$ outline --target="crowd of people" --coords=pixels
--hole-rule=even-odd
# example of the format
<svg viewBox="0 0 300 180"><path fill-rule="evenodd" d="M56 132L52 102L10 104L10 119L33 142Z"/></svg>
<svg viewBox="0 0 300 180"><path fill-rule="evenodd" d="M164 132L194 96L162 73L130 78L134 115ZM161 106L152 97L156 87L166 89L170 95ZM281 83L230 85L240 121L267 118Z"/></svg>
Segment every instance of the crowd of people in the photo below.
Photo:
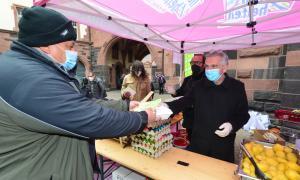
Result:
<svg viewBox="0 0 300 180"><path fill-rule="evenodd" d="M93 179L93 168L95 171L95 156L94 139L118 137L141 132L149 122L160 120L152 108L141 112L131 112L148 93L154 90L150 78L146 72L142 62L138 61L133 62L130 72L123 78L121 93L122 100L116 101L108 99L103 83L96 76L93 72L87 73L80 86L79 82L68 72L75 67L78 60L78 55L74 48L76 34L71 21L61 14L53 10L40 7L24 8L19 24L19 30L18 39L12 43L10 50L0 55L0 177L4 179L55 179ZM190 77L185 78L180 88L171 94L175 97L183 96L171 102L160 104L172 110L174 114L183 111L184 117L183 126L187 129L190 143L188 150L233 163L233 150L235 134L249 119L247 99L243 83L230 77L226 73L228 66L228 57L223 51L213 51L206 54L195 54L191 62L192 72ZM156 78L159 85L159 93L163 95L166 80L162 73L157 73Z"/></svg>

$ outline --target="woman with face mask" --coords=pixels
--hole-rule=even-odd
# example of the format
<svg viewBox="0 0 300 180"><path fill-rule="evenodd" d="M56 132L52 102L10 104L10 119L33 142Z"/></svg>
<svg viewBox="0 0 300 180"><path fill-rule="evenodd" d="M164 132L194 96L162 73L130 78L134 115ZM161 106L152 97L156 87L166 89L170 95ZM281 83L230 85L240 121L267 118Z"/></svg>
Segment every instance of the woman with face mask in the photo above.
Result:
<svg viewBox="0 0 300 180"><path fill-rule="evenodd" d="M124 99L128 99L137 101L141 101L151 90L151 83L149 78L145 70L143 63L140 61L135 61L132 65L130 74L129 74L125 76L122 84L121 93L121 97Z"/></svg>

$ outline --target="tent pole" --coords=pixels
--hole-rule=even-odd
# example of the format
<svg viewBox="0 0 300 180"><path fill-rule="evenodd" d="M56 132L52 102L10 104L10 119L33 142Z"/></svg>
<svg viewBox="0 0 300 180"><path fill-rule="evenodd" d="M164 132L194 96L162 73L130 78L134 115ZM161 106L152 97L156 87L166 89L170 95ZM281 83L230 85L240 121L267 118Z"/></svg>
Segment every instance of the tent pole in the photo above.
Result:
<svg viewBox="0 0 300 180"><path fill-rule="evenodd" d="M184 80L184 70L185 66L184 68L185 62L184 57L184 53L181 53L181 59L182 57L181 66L180 71L181 69L180 74L180 79L179 80L181 86L182 84L182 77Z"/></svg>
<svg viewBox="0 0 300 180"><path fill-rule="evenodd" d="M165 69L164 60L164 56L165 52L163 48L162 51L162 72L165 77L164 71L165 73L164 67Z"/></svg>
<svg viewBox="0 0 300 180"><path fill-rule="evenodd" d="M173 44L168 40L164 38L159 34L155 32L155 31L148 27L149 30L155 34L157 34L155 35L159 37L164 41L165 41L170 45L176 49L179 50L181 50ZM150 38L147 39L150 40Z"/></svg>
<svg viewBox="0 0 300 180"><path fill-rule="evenodd" d="M251 44L252 46L256 45L255 40L255 35L257 32L255 30L256 21L254 21L253 16L253 6L255 6L258 2L258 0L250 0L248 1L249 9L249 23L247 23L247 27L250 28L251 28L252 33L251 34L251 40L252 38Z"/></svg>

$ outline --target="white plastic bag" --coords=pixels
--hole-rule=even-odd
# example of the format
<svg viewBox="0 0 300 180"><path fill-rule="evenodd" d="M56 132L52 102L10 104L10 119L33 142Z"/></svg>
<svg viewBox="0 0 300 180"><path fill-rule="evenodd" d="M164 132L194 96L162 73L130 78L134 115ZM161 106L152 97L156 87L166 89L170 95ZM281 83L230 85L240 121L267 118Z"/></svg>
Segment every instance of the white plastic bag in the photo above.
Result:
<svg viewBox="0 0 300 180"><path fill-rule="evenodd" d="M173 113L172 110L171 110L167 107L163 106L159 106L155 109L156 111L156 116L161 118L161 120L165 120L169 118Z"/></svg>
<svg viewBox="0 0 300 180"><path fill-rule="evenodd" d="M270 123L269 116L255 111L249 111L250 118L246 124L244 125L243 129L247 131L253 130L256 129L263 130L267 130Z"/></svg>

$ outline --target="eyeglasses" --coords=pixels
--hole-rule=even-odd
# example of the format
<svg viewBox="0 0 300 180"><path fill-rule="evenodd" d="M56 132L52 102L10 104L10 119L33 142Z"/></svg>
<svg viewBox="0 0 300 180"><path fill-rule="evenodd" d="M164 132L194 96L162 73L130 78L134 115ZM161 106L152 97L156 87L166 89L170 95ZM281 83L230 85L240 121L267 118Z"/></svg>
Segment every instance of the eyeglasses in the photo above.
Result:
<svg viewBox="0 0 300 180"><path fill-rule="evenodd" d="M191 61L190 64L193 65L199 65L199 66L203 65L203 62L197 61Z"/></svg>

